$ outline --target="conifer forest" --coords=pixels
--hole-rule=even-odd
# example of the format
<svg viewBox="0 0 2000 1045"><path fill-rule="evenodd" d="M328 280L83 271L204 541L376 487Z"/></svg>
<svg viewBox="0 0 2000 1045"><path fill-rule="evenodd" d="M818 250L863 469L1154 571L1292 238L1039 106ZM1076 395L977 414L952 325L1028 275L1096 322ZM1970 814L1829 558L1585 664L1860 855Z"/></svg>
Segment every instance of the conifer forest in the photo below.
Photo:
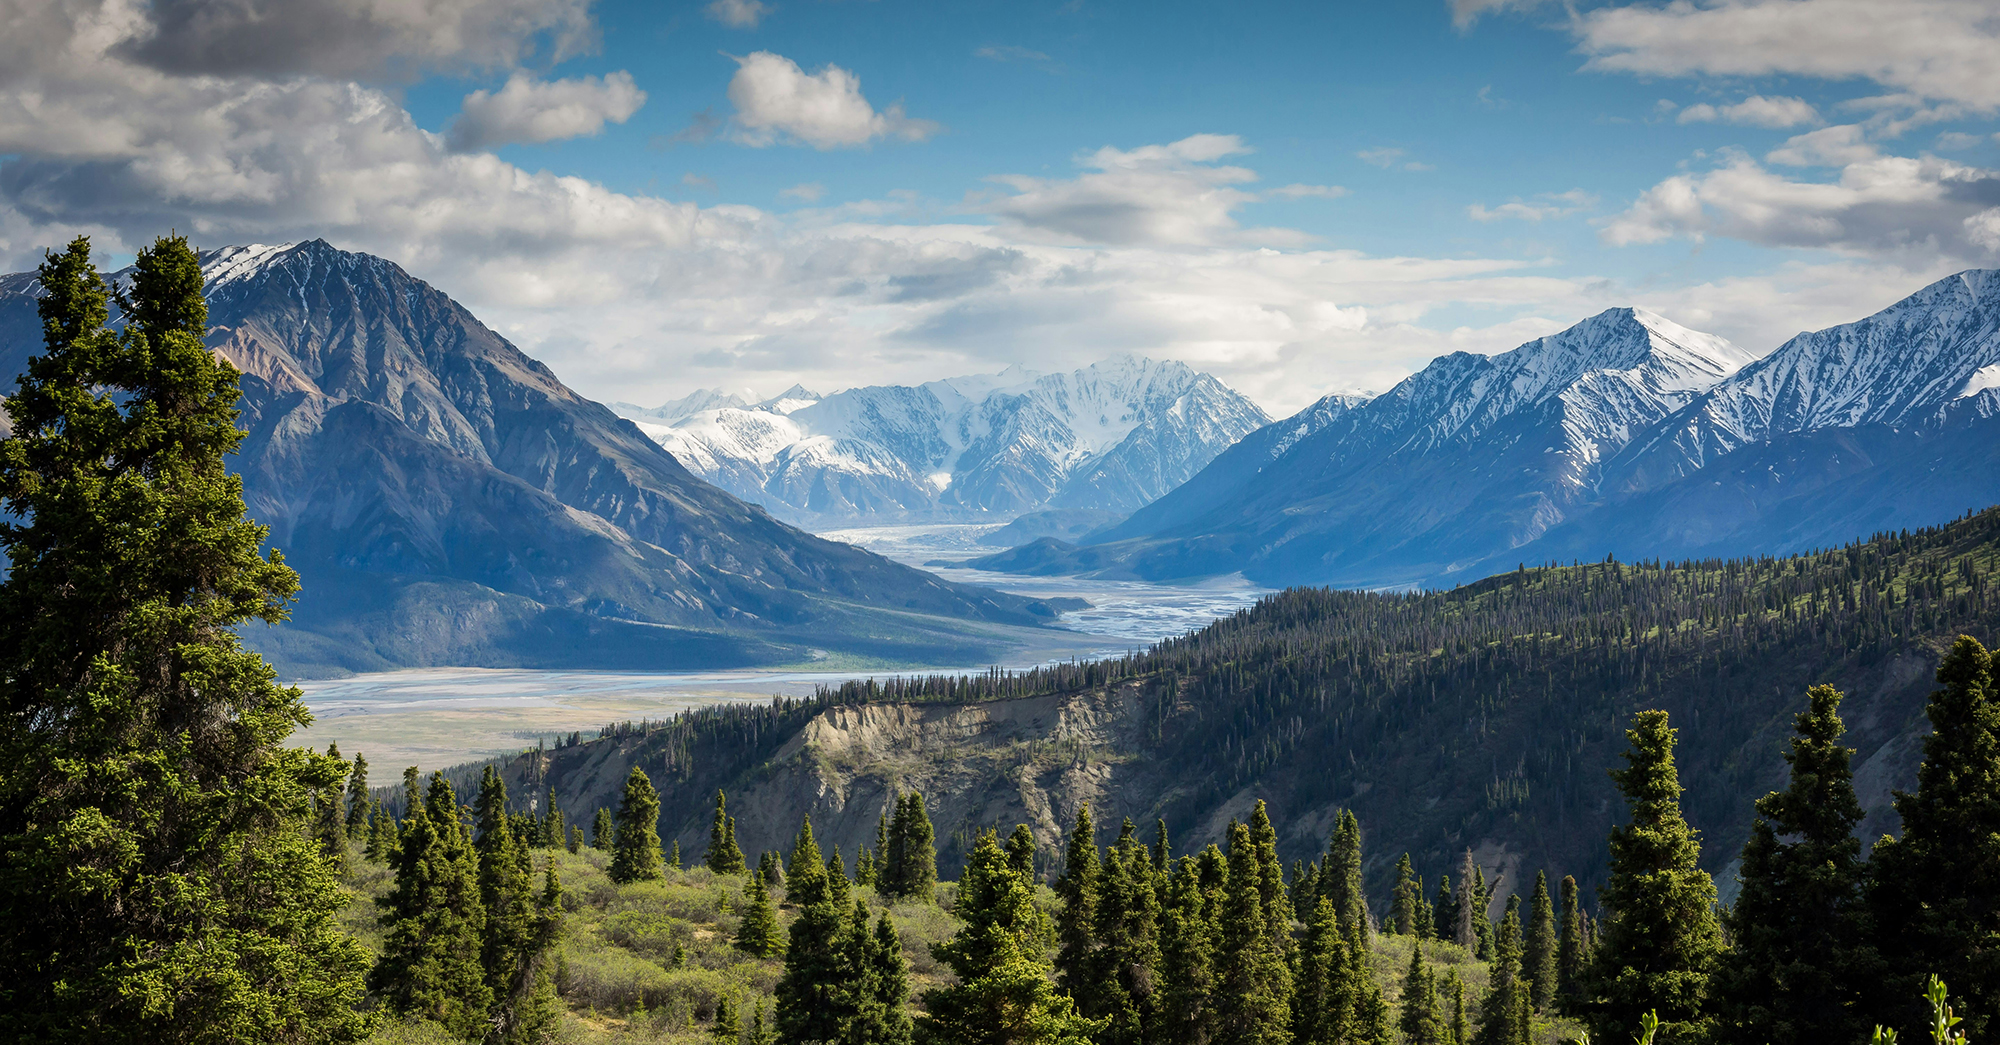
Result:
<svg viewBox="0 0 2000 1045"><path fill-rule="evenodd" d="M42 265L44 348L7 401L11 432L0 444L1 543L11 567L0 593L0 884L0 1035L21 1042L687 1043L894 1045L1788 1045L1982 1042L2000 1031L2000 680L1989 648L2000 613L2000 510L1796 556L1733 560L1532 565L1445 592L1287 591L1200 631L1121 657L1012 672L854 681L797 699L606 726L599 735L430 774L287 744L309 713L235 629L282 619L299 585L223 464L236 445L237 373L206 350L201 273L185 238L166 237L141 252L129 287L108 291L82 238ZM1115 690L1138 710L1128 761L1173 782L1141 800L1063 802L1059 839L1020 823L940 824L941 794L899 786L860 835L789 817L781 839L749 826L776 757L813 722L839 709L983 705ZM1913 718L1927 725L1889 802L1893 831L1868 836L1863 770ZM1087 768L1077 750L1028 750L1022 758ZM1514 846L1504 861L1469 844L1499 832Z"/></svg>

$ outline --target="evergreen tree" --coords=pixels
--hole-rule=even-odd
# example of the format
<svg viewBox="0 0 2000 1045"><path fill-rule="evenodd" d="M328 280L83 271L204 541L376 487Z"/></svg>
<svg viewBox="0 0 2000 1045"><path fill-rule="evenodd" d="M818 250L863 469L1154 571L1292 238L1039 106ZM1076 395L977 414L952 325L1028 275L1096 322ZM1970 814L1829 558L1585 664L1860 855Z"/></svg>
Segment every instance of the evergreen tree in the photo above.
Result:
<svg viewBox="0 0 2000 1045"><path fill-rule="evenodd" d="M545 814L540 826L539 846L543 848L557 848L564 844L567 832L563 816L556 801L555 787L551 786L547 788Z"/></svg>
<svg viewBox="0 0 2000 1045"><path fill-rule="evenodd" d="M774 852L767 850L761 854L756 874L762 879L767 887L781 885L784 878L781 859ZM857 884L861 884L857 876Z"/></svg>
<svg viewBox="0 0 2000 1045"><path fill-rule="evenodd" d="M1259 873L1260 904L1268 925L1269 936L1282 955L1289 958L1293 943L1291 932L1293 912L1283 877L1283 868L1276 849L1277 834L1264 802L1261 798L1254 806L1248 828ZM1355 849L1357 861L1359 852L1359 829L1355 833ZM1364 898L1361 902L1362 918L1367 917ZM1354 891L1357 896L1361 892L1357 885Z"/></svg>
<svg viewBox="0 0 2000 1045"><path fill-rule="evenodd" d="M1319 892L1333 900L1337 914L1343 925L1353 924L1362 926L1365 936L1371 925L1363 878L1363 857L1361 832L1357 819L1351 810L1343 810L1330 840L1322 871Z"/></svg>
<svg viewBox="0 0 2000 1045"><path fill-rule="evenodd" d="M1489 988L1481 1004L1480 1025L1475 1042L1479 1045L1528 1045L1522 1036L1524 991L1521 976L1522 932L1519 917L1519 896L1511 897L1494 944L1494 957L1489 968Z"/></svg>
<svg viewBox="0 0 2000 1045"><path fill-rule="evenodd" d="M570 825L566 847L567 851L573 854L579 854L585 843L585 837L582 828L577 825Z"/></svg>
<svg viewBox="0 0 2000 1045"><path fill-rule="evenodd" d="M1580 907L1578 886L1573 876L1564 876L1560 888L1562 906L1557 959L1557 996L1559 1008L1566 1013L1575 1015L1580 999L1580 990L1588 956L1584 915Z"/></svg>
<svg viewBox="0 0 2000 1045"><path fill-rule="evenodd" d="M853 993L852 944L846 937L849 917L848 897L838 891L836 882L828 876L808 818L804 820L789 857L788 899L799 906L799 913L789 929L783 973L776 988L777 1001L775 1021L778 1038L784 1042L839 1042L854 1020L856 999Z"/></svg>
<svg viewBox="0 0 2000 1045"><path fill-rule="evenodd" d="M1483 961L1493 961L1495 954L1495 939L1494 924L1490 914L1493 896L1498 884L1498 878L1491 882L1487 881L1481 868L1475 867L1471 894L1474 898L1473 909L1476 915L1472 921L1477 943L1474 956Z"/></svg>
<svg viewBox="0 0 2000 1045"><path fill-rule="evenodd" d="M1057 984L1074 1000L1085 1016L1096 1017L1104 1014L1095 979L1096 924L1102 866L1087 802L1079 805L1066 850L1064 872L1054 885L1060 903L1056 917L1058 951L1054 964Z"/></svg>
<svg viewBox="0 0 2000 1045"><path fill-rule="evenodd" d="M1031 830L1024 824L1019 824L1009 838L1006 847L1006 851L1011 864L1017 872L1032 881L1035 877L1035 866L1036 844Z"/></svg>
<svg viewBox="0 0 2000 1045"><path fill-rule="evenodd" d="M873 886L876 882L876 865L872 852L864 847L858 854L854 876L854 884L858 885Z"/></svg>
<svg viewBox="0 0 2000 1045"><path fill-rule="evenodd" d="M392 824L386 812L378 801L373 804L367 820L367 833L363 857L372 862L387 863L393 850L395 837Z"/></svg>
<svg viewBox="0 0 2000 1045"><path fill-rule="evenodd" d="M662 860L657 825L660 814L660 800L647 775L636 764L628 775L615 819L614 847L608 875L615 884L663 878Z"/></svg>
<svg viewBox="0 0 2000 1045"><path fill-rule="evenodd" d="M614 830L612 814L607 809L600 807L595 814L590 845L600 851L610 851L614 844Z"/></svg>
<svg viewBox="0 0 2000 1045"><path fill-rule="evenodd" d="M1465 986L1455 967L1449 974L1448 990L1451 998L1451 1006L1450 1041L1457 1045L1471 1045L1472 1035L1467 1014Z"/></svg>
<svg viewBox="0 0 2000 1045"><path fill-rule="evenodd" d="M1217 925L1221 888L1219 880L1214 887L1205 887L1196 857L1185 857L1171 875L1160 930L1162 985L1160 1040L1171 1045L1204 1045L1216 1039L1218 1032L1214 994L1216 979L1215 959L1219 933ZM1204 852L1220 856L1212 845Z"/></svg>
<svg viewBox="0 0 2000 1045"><path fill-rule="evenodd" d="M1335 911L1330 900L1320 897L1307 924L1306 934L1299 951L1299 968L1292 1005L1294 1045L1343 1045L1348 1039L1353 1006L1351 986L1347 977L1349 964Z"/></svg>
<svg viewBox="0 0 2000 1045"><path fill-rule="evenodd" d="M1530 906L1530 916L1522 951L1522 978L1529 988L1531 1003L1536 1011L1548 1012L1554 1002L1558 979L1559 946L1553 902L1548 889L1546 872L1538 872Z"/></svg>
<svg viewBox="0 0 2000 1045"><path fill-rule="evenodd" d="M1418 936L1419 910L1422 900L1422 887L1415 876L1410 855L1406 852L1400 858L1395 871L1396 881L1390 912L1390 921L1394 934Z"/></svg>
<svg viewBox="0 0 2000 1045"><path fill-rule="evenodd" d="M481 959L485 950L486 914L481 898L479 858L466 834L453 793L442 775L434 772L423 805L406 816L395 867L396 879L392 890L378 901L385 933L382 956L370 975L370 987L382 994L389 1008L401 1016L433 1020L462 1038L483 1037L494 995Z"/></svg>
<svg viewBox="0 0 2000 1045"><path fill-rule="evenodd" d="M250 619L281 623L299 582L278 553L259 554L268 532L245 517L240 480L223 467L244 436L235 426L238 373L205 347L206 314L199 263L184 238L161 238L138 253L118 333L106 329L109 299L82 236L40 266L38 310L46 351L30 360L6 406L12 432L0 445L0 551L9 565L0 596L0 877L9 883L0 948L0 1007L13 1040L338 1040L356 1037L365 952L339 929L335 916L346 903L336 874L307 833L315 795L340 789L343 765L283 742L309 719L297 689L277 686L272 668L241 645L236 628Z"/></svg>
<svg viewBox="0 0 2000 1045"><path fill-rule="evenodd" d="M742 1030L733 1003L725 996L717 1000L715 1019L710 1032L711 1038L720 1045L740 1045Z"/></svg>
<svg viewBox="0 0 2000 1045"><path fill-rule="evenodd" d="M1092 964L1100 1014L1109 1020L1098 1041L1112 1045L1131 1045L1150 1040L1159 1020L1159 1001L1155 991L1158 963L1158 904L1149 855L1129 831L1124 833L1119 846L1104 855L1094 935L1099 946Z"/></svg>
<svg viewBox="0 0 2000 1045"><path fill-rule="evenodd" d="M1348 924L1343 930L1349 962L1348 981L1350 994L1353 999L1353 1015L1349 1025L1349 1040L1352 1045L1390 1045L1392 1038L1389 1009L1374 975L1371 957L1363 927L1358 924Z"/></svg>
<svg viewBox="0 0 2000 1045"><path fill-rule="evenodd" d="M762 958L778 957L784 951L784 935L780 926L762 874L750 875L735 945L750 955Z"/></svg>
<svg viewBox="0 0 2000 1045"><path fill-rule="evenodd" d="M683 862L679 840L675 838L668 847L665 859L666 866L676 872L683 870ZM733 842L733 830L730 838Z"/></svg>
<svg viewBox="0 0 2000 1045"><path fill-rule="evenodd" d="M1741 890L1727 921L1733 945L1718 970L1713 988L1724 1041L1755 1045L1802 1045L1809 1042L1860 1040L1869 1029L1859 1008L1860 984L1883 973L1862 952L1862 866L1859 840L1853 832L1864 814L1852 788L1851 750L1839 744L1845 730L1837 712L1842 695L1830 685L1810 688L1807 710L1798 715L1789 752L1790 782L1786 792L1768 794L1756 802L1757 817L1742 853Z"/></svg>
<svg viewBox="0 0 2000 1045"><path fill-rule="evenodd" d="M538 934L534 890L523 857L528 844L516 836L509 814L505 784L492 765L485 768L476 805L479 894L485 917L480 958L488 989L497 1000L512 993L519 967L528 960Z"/></svg>
<svg viewBox="0 0 2000 1045"><path fill-rule="evenodd" d="M1420 940L1412 947L1412 957L1405 981L1399 1024L1404 1036L1405 1045L1445 1045L1448 1028L1441 1007L1433 971L1424 960L1422 945Z"/></svg>
<svg viewBox="0 0 2000 1045"><path fill-rule="evenodd" d="M1678 803L1681 791L1673 758L1675 736L1664 711L1637 712L1628 735L1627 766L1610 774L1629 804L1631 821L1612 829L1610 878L1599 895L1607 916L1588 974L1586 1014L1595 1036L1611 1042L1636 1037L1641 1015L1656 1011L1661 1021L1662 1042L1699 1041L1707 1035L1712 1021L1706 1009L1708 981L1721 946L1713 880L1698 867L1698 834L1685 822Z"/></svg>
<svg viewBox="0 0 2000 1045"><path fill-rule="evenodd" d="M1051 926L1033 901L1031 884L1011 867L995 836L989 832L979 838L959 883L957 913L966 923L949 942L931 947L934 954L956 975L957 983L925 992L924 1039L936 1045L1084 1045L1100 1026L1077 1013L1071 999L1057 992L1049 977L1050 968L1044 954L1052 941Z"/></svg>
<svg viewBox="0 0 2000 1045"><path fill-rule="evenodd" d="M1449 874L1440 875L1436 902L1433 906L1432 933L1433 938L1444 941L1456 942L1459 913Z"/></svg>
<svg viewBox="0 0 2000 1045"><path fill-rule="evenodd" d="M1974 1042L1988 1036L2000 1014L2000 693L1996 693L1991 653L1976 640L1962 634L1940 662L1927 713L1933 732L1926 738L1916 793L1896 792L1894 803L1903 825L1903 835L1877 843L1870 861L1875 922L1885 933L1883 955L1894 974L1882 987L1898 1000L1921 993L1920 976L1934 973L1958 990L1965 1030ZM1886 1022L1914 1024L1913 1016L1892 1006L1885 1011Z"/></svg>
<svg viewBox="0 0 2000 1045"><path fill-rule="evenodd" d="M344 874L347 867L347 845L346 814L343 803L343 779L347 771L347 764L341 760L336 745L329 744L327 758L340 767L338 776L324 789L315 796L313 833L320 845L322 854L336 873Z"/></svg>
<svg viewBox="0 0 2000 1045"><path fill-rule="evenodd" d="M839 888L844 891L852 884L846 873L844 863L837 844L827 858L826 869L830 878L837 880L840 884Z"/></svg>
<svg viewBox="0 0 2000 1045"><path fill-rule="evenodd" d="M1156 820L1156 837L1152 852L1154 871L1163 880L1171 868L1172 861L1170 839L1167 822L1162 818Z"/></svg>
<svg viewBox="0 0 2000 1045"><path fill-rule="evenodd" d="M1289 1036L1291 982L1286 962L1277 942L1272 939L1263 903L1264 878L1248 826L1236 823L1230 827L1227 883L1223 898L1217 966L1217 1009L1221 1040L1246 1045L1283 1045Z"/></svg>
<svg viewBox="0 0 2000 1045"><path fill-rule="evenodd" d="M866 1045L906 1045L913 1040L914 1028L907 1006L910 990L909 973L900 938L886 911L876 920L872 956L875 967L873 981L877 1002L883 1013L877 1026L878 1036Z"/></svg>
<svg viewBox="0 0 2000 1045"><path fill-rule="evenodd" d="M353 762L347 786L346 834L350 840L361 841L365 839L371 803L367 788L367 762L358 751Z"/></svg>
<svg viewBox="0 0 2000 1045"><path fill-rule="evenodd" d="M745 857L734 840L733 821L726 813L726 800L723 790L717 789L715 805L705 866L715 874L742 874L746 868Z"/></svg>
<svg viewBox="0 0 2000 1045"><path fill-rule="evenodd" d="M877 888L885 897L928 901L933 898L937 878L934 830L920 793L912 791L898 798L896 813L889 825L886 866L877 872L882 882Z"/></svg>

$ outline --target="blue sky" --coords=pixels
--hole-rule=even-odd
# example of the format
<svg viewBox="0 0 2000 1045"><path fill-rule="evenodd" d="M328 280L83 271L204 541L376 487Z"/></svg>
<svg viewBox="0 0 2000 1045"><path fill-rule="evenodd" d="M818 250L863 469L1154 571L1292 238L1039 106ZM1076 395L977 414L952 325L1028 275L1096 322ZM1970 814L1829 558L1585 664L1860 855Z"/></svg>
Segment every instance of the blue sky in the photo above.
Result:
<svg viewBox="0 0 2000 1045"><path fill-rule="evenodd" d="M588 0L384 0L379 4L100 0L80 5L35 4L0 60L0 257L13 270L77 230L120 252L172 224L208 244L320 237L390 257L457 296L588 395L649 403L705 385L755 390L917 380L1009 366L1069 367L1121 350L1181 359L1216 373L1280 414L1334 389L1382 388L1443 351L1499 351L1613 305L1637 304L1765 353L1793 332L1859 317L1957 268L2000 264L2000 15L1971 0L1718 0L1564 5L1475 0L1428 3L907 3L894 0L589 4Z"/></svg>

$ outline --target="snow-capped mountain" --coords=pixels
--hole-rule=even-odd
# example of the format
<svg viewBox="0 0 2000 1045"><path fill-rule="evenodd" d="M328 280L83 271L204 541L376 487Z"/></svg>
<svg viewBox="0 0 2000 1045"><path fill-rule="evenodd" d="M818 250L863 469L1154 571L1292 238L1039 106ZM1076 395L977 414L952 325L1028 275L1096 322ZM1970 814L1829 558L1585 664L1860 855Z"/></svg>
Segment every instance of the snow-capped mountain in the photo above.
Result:
<svg viewBox="0 0 2000 1045"><path fill-rule="evenodd" d="M971 656L957 623L931 628L909 612L1030 625L1050 612L1018 597L966 587L791 528L696 477L630 424L578 394L447 296L382 259L317 242L228 248L203 253L212 348L242 370L244 445L232 461L251 511L305 582L292 623L245 636L294 671L374 670L422 665L701 667L805 660L812 648L885 653L898 659ZM34 273L0 276L0 374L15 373L42 348Z"/></svg>
<svg viewBox="0 0 2000 1045"><path fill-rule="evenodd" d="M1751 356L1720 338L1688 329L1642 310L1621 307L1494 357L1459 352L1441 358L1387 392L1364 402L1328 401L1253 436L1239 454L1219 458L1206 473L1121 525L1092 537L1094 562L1113 554L1128 571L1144 576L1172 576L1245 570L1258 579L1292 582L1403 583L1452 573L1473 561L1535 540L1589 501L1606 460L1631 440L1750 362Z"/></svg>
<svg viewBox="0 0 2000 1045"><path fill-rule="evenodd" d="M718 393L699 393L656 410L620 409L694 472L785 517L823 525L885 520L1004 518L1045 507L1129 512L1187 480L1231 444L1269 421L1258 407L1211 376L1179 364L1123 355L1070 373L1044 374L1013 368L998 374L945 379L914 386L866 386L819 397L799 387L757 405L740 402L685 412L681 405Z"/></svg>

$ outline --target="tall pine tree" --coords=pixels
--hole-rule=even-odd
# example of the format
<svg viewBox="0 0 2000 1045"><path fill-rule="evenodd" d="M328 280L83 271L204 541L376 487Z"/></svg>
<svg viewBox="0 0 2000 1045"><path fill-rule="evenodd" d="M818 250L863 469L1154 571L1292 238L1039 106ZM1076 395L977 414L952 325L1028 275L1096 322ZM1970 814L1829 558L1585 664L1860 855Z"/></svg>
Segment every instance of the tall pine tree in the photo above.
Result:
<svg viewBox="0 0 2000 1045"><path fill-rule="evenodd" d="M1548 1012L1553 1005L1558 982L1559 940L1552 898L1549 891L1546 872L1538 872L1530 904L1530 914L1522 949L1522 977L1529 989L1531 1004L1536 1011Z"/></svg>
<svg viewBox="0 0 2000 1045"><path fill-rule="evenodd" d="M1559 1011L1572 1015L1578 1014L1582 979L1588 960L1585 920L1580 906L1579 889L1574 877L1565 875L1561 883L1560 890L1562 907L1560 919L1557 959L1557 998Z"/></svg>
<svg viewBox="0 0 2000 1045"><path fill-rule="evenodd" d="M1790 767L1790 786L1756 801L1757 818L1742 852L1741 889L1728 921L1733 943L1714 984L1723 1041L1748 1045L1804 1045L1815 1042L1861 1040L1869 1030L1860 1002L1861 985L1881 977L1869 950L1864 954L1863 870L1860 842L1853 832L1864 814L1852 786L1851 750L1839 743L1846 730L1838 714L1842 694L1824 684L1808 690L1808 708L1795 719L1796 734L1785 757Z"/></svg>
<svg viewBox="0 0 2000 1045"><path fill-rule="evenodd" d="M483 1037L494 996L482 959L486 942L486 912L481 899L480 860L464 828L453 792L442 774L434 773L421 805L406 816L395 865L395 884L387 895L377 900L385 933L382 956L370 975L371 986L382 994L389 1008L400 1015L434 1021L460 1037Z"/></svg>
<svg viewBox="0 0 2000 1045"><path fill-rule="evenodd" d="M1899 999L1921 995L1921 977L1935 972L1958 993L1965 1029L1974 1042L1989 1036L2000 1015L2000 703L1990 652L1970 636L1960 636L1940 664L1927 712L1933 731L1925 740L1916 793L1897 792L1894 805L1902 820L1903 835L1877 843L1870 860L1872 907L1884 938L1884 957L1895 974L1883 988ZM1904 1024L1915 1038L1911 1014L1890 1010L1883 1021Z"/></svg>
<svg viewBox="0 0 2000 1045"><path fill-rule="evenodd" d="M660 814L660 800L648 777L638 766L634 766L628 775L615 819L614 846L608 875L613 882L621 884L662 878L664 874L657 825Z"/></svg>
<svg viewBox="0 0 2000 1045"><path fill-rule="evenodd" d="M1397 935L1418 936L1419 916L1422 899L1421 885L1416 878L1409 853L1405 852L1399 860L1395 872L1396 877L1389 918L1391 929Z"/></svg>
<svg viewBox="0 0 2000 1045"><path fill-rule="evenodd" d="M1698 867L1698 834L1684 821L1679 802L1681 791L1673 757L1675 734L1664 711L1641 711L1627 731L1626 767L1610 773L1629 805L1630 821L1612 830L1610 877L1599 896L1607 914L1586 981L1585 1015L1596 1037L1612 1041L1637 1037L1641 1016L1656 1011L1661 1022L1661 1044L1703 1040L1712 1028L1707 986L1722 944L1714 910L1716 898L1713 880Z"/></svg>
<svg viewBox="0 0 2000 1045"><path fill-rule="evenodd" d="M742 874L746 869L745 857L734 839L733 820L727 815L725 793L719 788L716 793L715 805L705 866L716 874Z"/></svg>
<svg viewBox="0 0 2000 1045"><path fill-rule="evenodd" d="M370 804L367 783L367 761L358 751L353 761L347 785L347 799L346 832L350 840L359 841L364 839L368 823Z"/></svg>
<svg viewBox="0 0 2000 1045"><path fill-rule="evenodd" d="M1246 1045L1284 1045L1290 1033L1291 974L1278 941L1273 939L1264 906L1264 877L1248 825L1231 824L1227 882L1222 899L1217 967L1217 1016L1221 1040Z"/></svg>
<svg viewBox="0 0 2000 1045"><path fill-rule="evenodd" d="M9 883L0 942L0 1010L15 1041L339 1040L356 1036L366 953L336 925L346 901L336 875L305 831L314 796L341 787L339 762L282 745L309 717L297 689L277 685L274 671L237 636L245 621L282 622L299 581L277 552L259 553L268 532L245 517L240 480L223 463L239 445L237 372L203 345L207 327L200 266L185 238L162 238L140 252L123 302L124 330L108 331L108 294L81 236L39 268L44 352L30 360L6 406L12 434L0 443L0 549L9 565L0 600L0 880Z"/></svg>

